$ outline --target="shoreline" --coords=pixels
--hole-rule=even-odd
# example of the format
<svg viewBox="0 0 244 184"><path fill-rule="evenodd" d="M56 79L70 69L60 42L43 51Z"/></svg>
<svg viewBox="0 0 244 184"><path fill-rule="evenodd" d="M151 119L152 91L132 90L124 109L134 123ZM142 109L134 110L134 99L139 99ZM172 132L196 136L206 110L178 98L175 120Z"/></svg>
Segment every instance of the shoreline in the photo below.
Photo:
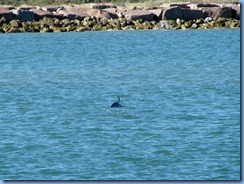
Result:
<svg viewBox="0 0 244 184"><path fill-rule="evenodd" d="M240 27L240 4L221 4L207 3L195 4L187 2L183 3L165 3L159 6L149 7L122 7L111 4L92 4L50 6L44 7L25 5L19 7L15 7L10 5L0 5L0 33L38 32L66 32L99 31L122 30L150 30L148 29L164 30L206 29L223 28L236 28Z"/></svg>

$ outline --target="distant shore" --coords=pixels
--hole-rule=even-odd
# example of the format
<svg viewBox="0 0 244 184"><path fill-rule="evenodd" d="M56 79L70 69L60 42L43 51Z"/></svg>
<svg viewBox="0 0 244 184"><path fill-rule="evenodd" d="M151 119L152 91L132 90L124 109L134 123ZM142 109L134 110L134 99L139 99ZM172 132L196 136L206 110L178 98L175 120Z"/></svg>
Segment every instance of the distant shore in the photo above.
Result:
<svg viewBox="0 0 244 184"><path fill-rule="evenodd" d="M0 5L0 33L36 32L66 32L75 31L79 32L84 31L126 30L132 30L163 29L171 30L188 29L203 29L226 28L233 28L240 27L240 3L225 4L207 3L195 4L188 2L183 3L167 3L157 6L118 6L111 4L92 4L70 5L46 6L45 7L26 5L26 4L16 7L9 5Z"/></svg>

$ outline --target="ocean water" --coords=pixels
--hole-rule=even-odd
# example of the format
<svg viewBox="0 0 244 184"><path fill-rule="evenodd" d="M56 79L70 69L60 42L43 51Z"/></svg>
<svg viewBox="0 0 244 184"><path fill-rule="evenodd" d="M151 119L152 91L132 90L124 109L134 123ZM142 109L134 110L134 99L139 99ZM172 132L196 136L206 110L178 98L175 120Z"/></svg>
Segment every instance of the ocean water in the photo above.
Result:
<svg viewBox="0 0 244 184"><path fill-rule="evenodd" d="M240 29L215 29L213 30L160 31L124 31L104 32L0 34L0 180L7 180L240 180ZM123 108L110 108L111 104L116 101L119 94Z"/></svg>

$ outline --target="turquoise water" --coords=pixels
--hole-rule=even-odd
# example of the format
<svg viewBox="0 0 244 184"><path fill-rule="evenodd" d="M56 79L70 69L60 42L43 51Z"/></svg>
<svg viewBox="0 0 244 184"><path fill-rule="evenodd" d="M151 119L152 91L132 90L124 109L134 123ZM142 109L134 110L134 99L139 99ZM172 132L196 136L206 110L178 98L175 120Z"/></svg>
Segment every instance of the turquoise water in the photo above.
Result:
<svg viewBox="0 0 244 184"><path fill-rule="evenodd" d="M240 180L240 29L220 29L218 30L158 31L128 31L100 32L33 34L0 34L0 179L7 180L143 180ZM120 95L122 108L110 108L111 104L118 99L116 95Z"/></svg>

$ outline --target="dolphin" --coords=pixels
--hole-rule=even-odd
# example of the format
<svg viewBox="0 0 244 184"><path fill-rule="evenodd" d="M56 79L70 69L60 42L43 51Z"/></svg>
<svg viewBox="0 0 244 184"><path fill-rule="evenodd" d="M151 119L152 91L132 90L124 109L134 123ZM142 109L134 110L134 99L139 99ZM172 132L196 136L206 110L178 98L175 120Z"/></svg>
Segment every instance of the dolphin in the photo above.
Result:
<svg viewBox="0 0 244 184"><path fill-rule="evenodd" d="M118 107L122 107L122 105L120 103L120 96L118 96L118 101L114 102L111 106L111 108Z"/></svg>

